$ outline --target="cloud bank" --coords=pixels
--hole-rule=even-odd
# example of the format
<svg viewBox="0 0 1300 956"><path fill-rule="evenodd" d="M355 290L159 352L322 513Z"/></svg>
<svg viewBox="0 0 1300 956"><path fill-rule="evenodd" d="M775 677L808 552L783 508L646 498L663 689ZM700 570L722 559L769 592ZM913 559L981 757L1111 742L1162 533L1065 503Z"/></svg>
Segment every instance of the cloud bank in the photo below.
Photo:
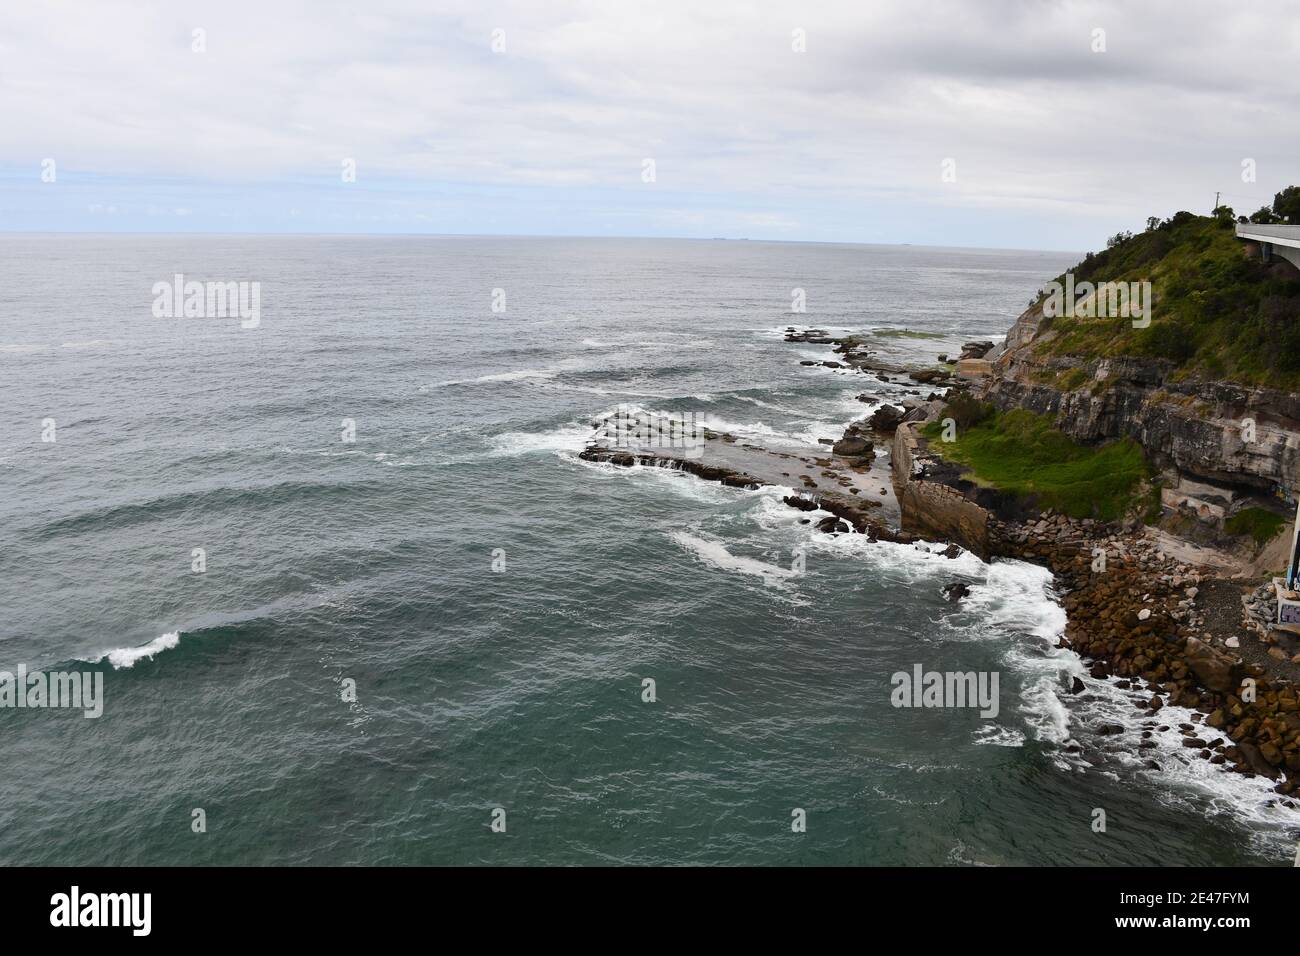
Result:
<svg viewBox="0 0 1300 956"><path fill-rule="evenodd" d="M784 3L420 2L377 0L364 4L288 2L151 3L53 1L9 7L0 34L0 229L402 232L713 236L1085 249L1116 231L1183 207L1208 212L1216 190L1239 211L1252 211L1300 176L1295 52L1300 33L1296 3L1071 3L1034 0ZM45 159L55 160L55 182L40 179ZM1257 181L1242 181L1244 160L1253 160Z"/></svg>

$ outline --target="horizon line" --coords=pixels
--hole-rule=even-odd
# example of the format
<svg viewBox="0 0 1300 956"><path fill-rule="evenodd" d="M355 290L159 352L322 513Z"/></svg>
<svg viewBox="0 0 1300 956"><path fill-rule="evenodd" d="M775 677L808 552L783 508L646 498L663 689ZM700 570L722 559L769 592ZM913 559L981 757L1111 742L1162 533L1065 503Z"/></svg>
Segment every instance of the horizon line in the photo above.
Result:
<svg viewBox="0 0 1300 956"><path fill-rule="evenodd" d="M208 236L253 237L346 238L454 238L635 240L642 241L739 242L891 247L903 247L1011 252L1054 253L1086 255L1089 250L1054 248L1037 248L965 245L961 244L943 245L905 241L877 242L840 240L754 238L743 236L666 236L615 234L480 233L394 232L303 232L272 230L256 232L217 230L188 231L174 230L113 230L97 231L76 229L30 230L7 230L0 227L0 237L35 236L139 237L158 236L204 237Z"/></svg>

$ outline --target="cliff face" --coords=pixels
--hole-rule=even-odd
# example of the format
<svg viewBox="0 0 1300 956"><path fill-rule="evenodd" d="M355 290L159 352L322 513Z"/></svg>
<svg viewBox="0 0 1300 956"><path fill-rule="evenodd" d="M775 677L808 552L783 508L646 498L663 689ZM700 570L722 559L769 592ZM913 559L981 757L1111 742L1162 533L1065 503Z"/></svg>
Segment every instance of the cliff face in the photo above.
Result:
<svg viewBox="0 0 1300 956"><path fill-rule="evenodd" d="M1300 396L1283 391L1175 376L1174 363L1163 359L1119 358L1078 359L1048 353L1040 347L1053 335L1037 304L1018 317L982 389L982 397L1003 409L1018 407L1053 416L1059 429L1080 441L1097 442L1130 436L1141 444L1155 465L1176 472L1178 480L1267 494L1282 488L1300 498Z"/></svg>

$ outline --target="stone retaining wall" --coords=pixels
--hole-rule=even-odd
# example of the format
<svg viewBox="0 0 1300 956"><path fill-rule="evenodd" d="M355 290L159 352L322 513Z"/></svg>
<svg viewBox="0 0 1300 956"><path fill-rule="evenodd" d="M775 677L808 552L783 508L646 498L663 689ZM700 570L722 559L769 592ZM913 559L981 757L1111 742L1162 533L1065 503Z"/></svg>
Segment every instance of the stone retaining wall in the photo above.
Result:
<svg viewBox="0 0 1300 956"><path fill-rule="evenodd" d="M892 469L896 495L900 504L902 529L928 537L954 542L988 560L992 555L989 529L991 516L989 512L954 488L924 478L925 441L917 432L918 423L903 423L896 429L892 453Z"/></svg>

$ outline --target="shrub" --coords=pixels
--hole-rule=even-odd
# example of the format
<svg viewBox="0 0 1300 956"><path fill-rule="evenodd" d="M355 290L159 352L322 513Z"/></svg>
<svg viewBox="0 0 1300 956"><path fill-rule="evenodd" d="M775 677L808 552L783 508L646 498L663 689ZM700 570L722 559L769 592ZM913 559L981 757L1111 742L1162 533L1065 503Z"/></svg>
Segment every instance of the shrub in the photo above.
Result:
<svg viewBox="0 0 1300 956"><path fill-rule="evenodd" d="M1153 357L1169 359L1180 365L1196 353L1195 338L1189 324L1179 319L1166 318L1153 320L1150 326L1139 332L1140 346L1144 353Z"/></svg>
<svg viewBox="0 0 1300 956"><path fill-rule="evenodd" d="M995 412L994 406L989 403L980 402L968 392L960 392L945 405L941 418L952 418L959 430L966 430L992 417Z"/></svg>

